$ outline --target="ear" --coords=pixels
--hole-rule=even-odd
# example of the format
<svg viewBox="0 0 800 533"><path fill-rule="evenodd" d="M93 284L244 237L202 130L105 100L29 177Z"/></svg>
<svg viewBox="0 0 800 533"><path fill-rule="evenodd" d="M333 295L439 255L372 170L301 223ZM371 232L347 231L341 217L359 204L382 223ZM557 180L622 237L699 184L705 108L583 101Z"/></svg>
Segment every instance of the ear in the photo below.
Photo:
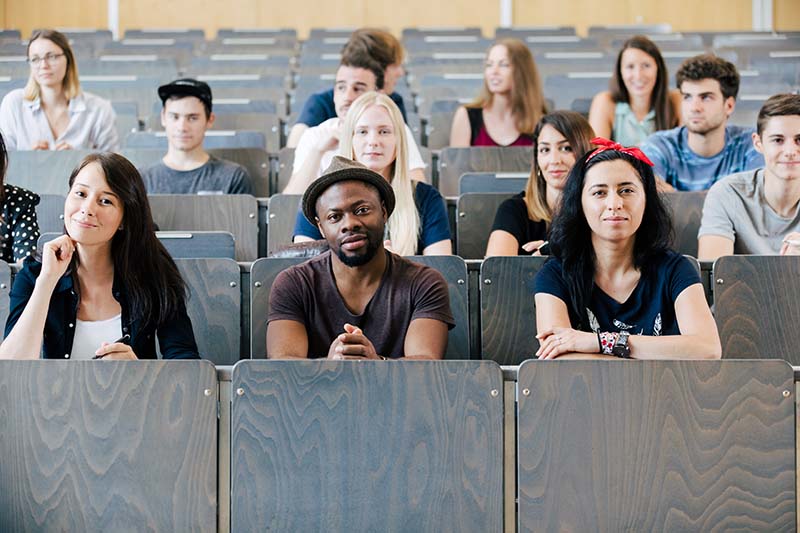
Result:
<svg viewBox="0 0 800 533"><path fill-rule="evenodd" d="M752 142L754 147L759 153L763 154L763 147L761 139L758 133L753 131L752 136Z"/></svg>
<svg viewBox="0 0 800 533"><path fill-rule="evenodd" d="M212 112L211 112L208 119L206 127L206 130L212 128L215 120L215 114Z"/></svg>
<svg viewBox="0 0 800 533"><path fill-rule="evenodd" d="M724 104L725 108L726 116L730 117L733 112L735 108L735 98L732 96L726 99Z"/></svg>
<svg viewBox="0 0 800 533"><path fill-rule="evenodd" d="M381 202L381 207L383 215L383 218L384 224L388 222L388 212L386 206L384 202Z"/></svg>
<svg viewBox="0 0 800 533"><path fill-rule="evenodd" d="M321 235L323 239L327 239L325 232L319 218L315 216L315 224Z"/></svg>
<svg viewBox="0 0 800 533"><path fill-rule="evenodd" d="M167 127L166 126L166 120L165 107L162 106L162 107L160 115L160 119L162 127L163 128Z"/></svg>

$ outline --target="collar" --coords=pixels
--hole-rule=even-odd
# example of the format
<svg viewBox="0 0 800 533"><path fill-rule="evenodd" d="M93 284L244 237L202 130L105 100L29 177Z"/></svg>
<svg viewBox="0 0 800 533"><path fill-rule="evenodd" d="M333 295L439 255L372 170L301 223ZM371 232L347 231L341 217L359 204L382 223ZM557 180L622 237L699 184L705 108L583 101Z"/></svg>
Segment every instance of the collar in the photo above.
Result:
<svg viewBox="0 0 800 533"><path fill-rule="evenodd" d="M77 96L69 101L68 110L70 114L77 113L85 111L87 107L85 94L81 91ZM38 97L31 101L27 100L23 100L24 104L35 113L41 109L41 99Z"/></svg>

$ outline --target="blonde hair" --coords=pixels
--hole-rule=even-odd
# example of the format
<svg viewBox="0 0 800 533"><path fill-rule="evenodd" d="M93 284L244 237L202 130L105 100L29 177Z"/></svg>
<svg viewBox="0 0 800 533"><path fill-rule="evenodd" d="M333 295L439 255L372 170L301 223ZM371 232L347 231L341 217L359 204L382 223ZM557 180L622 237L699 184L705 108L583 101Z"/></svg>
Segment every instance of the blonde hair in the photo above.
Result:
<svg viewBox="0 0 800 533"><path fill-rule="evenodd" d="M65 75L62 85L62 89L66 98L70 100L78 96L81 92L77 66L73 52L65 35L55 30L47 29L35 31L28 43L26 54L29 58L30 45L37 39L46 39L52 42L61 49L65 56L67 63ZM27 83L24 89L23 96L25 100L32 101L40 97L40 87L31 70Z"/></svg>
<svg viewBox="0 0 800 533"><path fill-rule="evenodd" d="M539 120L546 111L542 82L532 55L525 43L517 39L508 38L496 41L487 52L487 57L491 50L498 46L505 46L512 69L511 110L515 125L518 131L523 134L531 134ZM487 107L492 103L493 95L484 76L484 85L478 97L465 107L481 109Z"/></svg>
<svg viewBox="0 0 800 533"><path fill-rule="evenodd" d="M369 92L360 96L351 106L346 116L340 140L340 155L356 160L353 148L353 138L357 122L366 109L374 105L381 106L388 112L396 138L396 150L392 176L390 181L396 198L395 208L387 223L394 251L401 255L412 255L416 254L421 227L420 217L414 199L415 183L411 180L408 165L408 148L405 130L405 123L397 106L388 96L375 92Z"/></svg>

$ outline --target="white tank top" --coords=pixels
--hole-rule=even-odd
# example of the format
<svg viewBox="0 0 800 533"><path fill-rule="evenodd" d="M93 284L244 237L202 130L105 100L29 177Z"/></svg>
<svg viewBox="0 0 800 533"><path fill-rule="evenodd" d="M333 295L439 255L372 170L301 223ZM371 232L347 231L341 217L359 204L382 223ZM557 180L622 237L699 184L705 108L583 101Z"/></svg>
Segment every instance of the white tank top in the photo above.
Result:
<svg viewBox="0 0 800 533"><path fill-rule="evenodd" d="M73 360L90 360L94 357L96 350L100 348L103 342L112 343L122 336L121 313L109 319L100 321L84 321L76 319L75 333L70 358Z"/></svg>

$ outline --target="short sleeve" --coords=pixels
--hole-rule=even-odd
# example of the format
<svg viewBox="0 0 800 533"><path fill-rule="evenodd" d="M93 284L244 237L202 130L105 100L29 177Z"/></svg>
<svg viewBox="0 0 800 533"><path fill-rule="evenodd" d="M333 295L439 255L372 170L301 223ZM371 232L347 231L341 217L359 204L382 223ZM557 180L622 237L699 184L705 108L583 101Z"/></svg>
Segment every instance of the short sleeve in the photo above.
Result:
<svg viewBox="0 0 800 533"><path fill-rule="evenodd" d="M417 145L410 128L406 125L404 129L406 137L408 149L408 167L410 170L421 169L425 169L427 165L422 158L420 151Z"/></svg>
<svg viewBox="0 0 800 533"><path fill-rule="evenodd" d="M415 193L419 198L419 209L422 228L420 238L422 250L419 250L420 254L429 245L445 240L451 240L450 227L444 200L440 193L432 187L423 183L417 183Z"/></svg>
<svg viewBox="0 0 800 533"><path fill-rule="evenodd" d="M233 173L229 194L253 194L253 188L251 179L246 169L239 165L237 165Z"/></svg>
<svg viewBox="0 0 800 533"><path fill-rule="evenodd" d="M116 115L110 102L96 96L93 101L98 108L96 111L96 122L93 126L94 135L93 144L98 151L108 151L115 152L119 151L120 144L116 126Z"/></svg>
<svg viewBox="0 0 800 533"><path fill-rule="evenodd" d="M304 124L310 127L314 127L335 116L335 107L333 107L332 91L330 91L330 102L331 106L334 110L334 114L330 115L329 111L326 108L325 101L329 91L322 91L324 92L312 94L305 102L296 123L300 124Z"/></svg>
<svg viewBox="0 0 800 533"><path fill-rule="evenodd" d="M669 276L669 285L670 297L674 303L681 293L690 286L702 283L697 270L687 258L678 254L673 254L675 255Z"/></svg>
<svg viewBox="0 0 800 533"><path fill-rule="evenodd" d="M568 287L562 273L561 262L554 258L549 258L536 275L535 280L535 294L543 293L552 295L560 299L570 308L570 302L571 300Z"/></svg>
<svg viewBox="0 0 800 533"><path fill-rule="evenodd" d="M292 320L306 325L306 316L303 303L304 284L300 276L297 275L296 268L292 267L279 273L276 277L271 288L269 302L269 313L267 319L267 323L278 320Z"/></svg>
<svg viewBox="0 0 800 533"><path fill-rule="evenodd" d="M7 204L6 211L9 215L7 231L10 232L13 260L18 261L31 255L36 249L38 239L40 234L35 206L39 203L39 196L32 192L24 189L12 187L6 190L9 194L5 201Z"/></svg>
<svg viewBox="0 0 800 533"><path fill-rule="evenodd" d="M502 230L512 235L517 241L519 247L524 244L528 220L528 215L526 206L523 200L515 197L507 199L500 204L495 216L491 231Z"/></svg>
<svg viewBox="0 0 800 533"><path fill-rule="evenodd" d="M645 154L654 164L654 174L666 181L670 181L670 176L667 156L663 148L663 143L657 132L646 138L641 144L640 148Z"/></svg>
<svg viewBox="0 0 800 533"><path fill-rule="evenodd" d="M314 225L309 222L304 215L301 210L297 211L294 229L293 236L302 236L317 240L322 239L322 236L317 226Z"/></svg>
<svg viewBox="0 0 800 533"><path fill-rule="evenodd" d="M308 128L301 136L295 149L292 172L293 174L299 171L305 161L309 156L314 143L314 137L317 133L313 130Z"/></svg>
<svg viewBox="0 0 800 533"><path fill-rule="evenodd" d="M447 324L449 329L454 329L455 323L450 306L448 286L442 275L433 268L425 267L415 279L416 285L414 292L413 310L411 316L411 321L421 318L435 319Z"/></svg>
<svg viewBox="0 0 800 533"><path fill-rule="evenodd" d="M698 238L705 235L718 235L729 239L735 242L736 233L731 215L729 210L741 207L741 203L735 194L731 193L729 180L723 179L712 186L707 193L704 202L700 227L698 233Z"/></svg>

